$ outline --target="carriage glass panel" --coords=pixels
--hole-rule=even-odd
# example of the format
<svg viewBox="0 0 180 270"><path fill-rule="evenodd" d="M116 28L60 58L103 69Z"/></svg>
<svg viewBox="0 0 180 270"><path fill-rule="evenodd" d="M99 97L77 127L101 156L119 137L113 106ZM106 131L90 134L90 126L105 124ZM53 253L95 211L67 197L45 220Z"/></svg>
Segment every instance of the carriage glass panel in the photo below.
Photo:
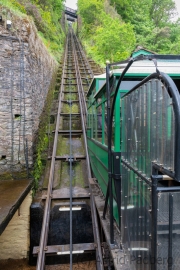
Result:
<svg viewBox="0 0 180 270"><path fill-rule="evenodd" d="M151 79L133 91L131 91L121 98L121 133L122 169L122 222L121 226L122 236L122 241L125 249L130 258L134 258L134 263L135 269L151 269L150 268L151 261L147 261L148 263L141 268L138 268L136 263L138 258L150 258L151 252L151 232L152 224L150 210L152 205L151 198L151 185L152 163L153 162L160 166L162 166L166 169L174 172L174 132L175 128L174 115L172 104L172 99L165 85L159 79ZM157 237L164 246L166 239L165 230L161 235L161 231L158 226ZM158 215L160 209L160 205L168 208L168 200L166 197L163 204L159 199ZM158 246L158 254L162 255L162 249ZM174 235L175 239L179 239L177 235ZM168 269L162 268L158 265L158 269ZM167 195L162 194L162 198ZM167 242L166 249L165 253L167 253ZM159 221L161 216L158 216Z"/></svg>

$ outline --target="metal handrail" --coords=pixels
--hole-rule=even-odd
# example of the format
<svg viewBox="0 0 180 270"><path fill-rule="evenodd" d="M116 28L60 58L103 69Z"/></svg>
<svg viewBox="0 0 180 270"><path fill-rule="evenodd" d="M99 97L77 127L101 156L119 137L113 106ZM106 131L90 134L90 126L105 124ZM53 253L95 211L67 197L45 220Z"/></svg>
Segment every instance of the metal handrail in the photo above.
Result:
<svg viewBox="0 0 180 270"><path fill-rule="evenodd" d="M108 135L108 185L105 203L103 214L103 217L105 217L107 209L107 203L109 198L110 206L110 240L112 245L114 243L113 224L113 206L112 183L112 149L111 145L112 137L112 127L114 110L117 96L120 85L126 73L134 62L137 61L148 60L153 61L156 67L156 72L152 74L146 78L140 83L133 88L126 94L124 96L129 94L147 81L151 78L159 78L167 83L168 90L171 94L173 101L173 105L175 116L176 127L175 134L175 154L174 158L175 166L175 174L174 179L180 183L180 168L179 164L180 160L180 139L179 141L180 135L180 99L179 92L176 86L171 78L165 74L160 72L157 68L157 64L155 59L161 59L163 56L154 55L150 55L146 56L142 55L125 61L114 63L110 63L112 64L107 63L106 68L106 84L107 102L107 106L108 110L107 113ZM127 65L123 71L117 83L115 91L112 106L110 109L110 86L109 81L110 67L121 64L122 63L127 63ZM176 60L180 60L180 56L171 56L167 57L163 57L163 59L171 59L171 57Z"/></svg>

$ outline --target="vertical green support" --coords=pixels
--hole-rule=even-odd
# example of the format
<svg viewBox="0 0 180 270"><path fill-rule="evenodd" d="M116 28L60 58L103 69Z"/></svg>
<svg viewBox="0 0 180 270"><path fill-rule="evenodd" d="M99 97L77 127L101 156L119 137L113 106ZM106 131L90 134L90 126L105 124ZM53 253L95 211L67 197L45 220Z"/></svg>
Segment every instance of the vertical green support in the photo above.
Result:
<svg viewBox="0 0 180 270"><path fill-rule="evenodd" d="M125 102L124 98L120 100L121 104L121 135L120 146L120 150L121 152L125 152L126 151L125 146L125 119L124 106L124 102Z"/></svg>
<svg viewBox="0 0 180 270"><path fill-rule="evenodd" d="M102 106L102 144L106 143L105 142L105 104L103 101Z"/></svg>
<svg viewBox="0 0 180 270"><path fill-rule="evenodd" d="M148 121L147 125L148 127L148 151L150 154L150 147L151 143L150 138L151 132L150 127L151 129L150 125L151 127L151 112L150 114L151 110L151 96L150 89L148 89L148 106L147 110L148 114ZM149 85L148 86L149 88Z"/></svg>
<svg viewBox="0 0 180 270"><path fill-rule="evenodd" d="M120 91L118 91L118 92L115 104L115 111L114 109L115 115L115 131L114 146L114 150L115 152L119 152L120 150Z"/></svg>
<svg viewBox="0 0 180 270"><path fill-rule="evenodd" d="M96 141L97 139L97 114L96 107L94 104L93 108L94 106L94 135L93 137Z"/></svg>

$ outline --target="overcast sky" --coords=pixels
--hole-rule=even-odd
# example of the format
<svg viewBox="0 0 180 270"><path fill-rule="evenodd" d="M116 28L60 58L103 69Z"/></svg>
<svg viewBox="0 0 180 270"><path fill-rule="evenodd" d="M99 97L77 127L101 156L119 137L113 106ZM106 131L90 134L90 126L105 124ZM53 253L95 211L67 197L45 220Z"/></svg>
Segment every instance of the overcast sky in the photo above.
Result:
<svg viewBox="0 0 180 270"><path fill-rule="evenodd" d="M179 18L180 16L180 0L174 0L175 4L176 2L176 6L178 13Z"/></svg>
<svg viewBox="0 0 180 270"><path fill-rule="evenodd" d="M77 9L77 3L76 5L77 1L78 0L66 0L66 4L65 2L66 7L72 8L73 9Z"/></svg>
<svg viewBox="0 0 180 270"><path fill-rule="evenodd" d="M66 4L65 5L70 8L75 9L77 9L77 0L66 0ZM174 1L176 4L177 9L179 17L178 15L179 18L180 16L180 0L174 0Z"/></svg>

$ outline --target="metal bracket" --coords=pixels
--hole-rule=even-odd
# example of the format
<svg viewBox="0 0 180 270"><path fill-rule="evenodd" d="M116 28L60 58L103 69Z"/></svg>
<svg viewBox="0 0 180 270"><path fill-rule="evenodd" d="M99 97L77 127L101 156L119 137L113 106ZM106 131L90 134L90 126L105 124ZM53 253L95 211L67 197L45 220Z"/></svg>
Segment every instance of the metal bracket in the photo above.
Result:
<svg viewBox="0 0 180 270"><path fill-rule="evenodd" d="M118 249L119 249L118 243L114 240L114 243L113 244L109 243L111 250Z"/></svg>
<svg viewBox="0 0 180 270"><path fill-rule="evenodd" d="M70 156L66 158L66 162L71 163L69 162L75 163L73 162L77 162L77 161L76 157L72 156Z"/></svg>
<svg viewBox="0 0 180 270"><path fill-rule="evenodd" d="M73 104L72 100L67 100L66 103L70 106L72 106L72 102Z"/></svg>
<svg viewBox="0 0 180 270"><path fill-rule="evenodd" d="M122 179L121 178L120 169L121 153L122 152L114 152L113 154L112 152L113 164L113 171L112 175L113 179L118 180Z"/></svg>
<svg viewBox="0 0 180 270"><path fill-rule="evenodd" d="M112 174L112 178L116 180L120 180L121 178L121 174Z"/></svg>

